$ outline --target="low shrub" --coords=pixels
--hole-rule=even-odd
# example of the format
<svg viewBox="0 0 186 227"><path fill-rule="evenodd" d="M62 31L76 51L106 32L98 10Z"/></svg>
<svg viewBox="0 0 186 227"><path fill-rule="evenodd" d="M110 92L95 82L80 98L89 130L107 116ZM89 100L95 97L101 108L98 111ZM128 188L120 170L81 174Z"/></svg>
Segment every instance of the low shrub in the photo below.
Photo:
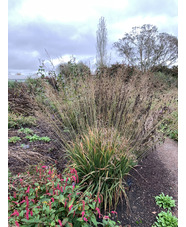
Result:
<svg viewBox="0 0 186 227"><path fill-rule="evenodd" d="M25 82L25 84L27 87L27 92L35 95L39 95L44 93L44 88L42 86L42 79L40 78L27 78Z"/></svg>
<svg viewBox="0 0 186 227"><path fill-rule="evenodd" d="M71 145L67 151L69 156L69 158L72 162L72 167L76 169L79 177L81 181L81 186L85 191L90 192L94 195L98 195L98 197L100 193L103 196L104 206L105 211L109 203L109 211L114 203L115 208L121 195L124 195L127 202L128 202L126 195L125 188L126 184L124 178L128 175L130 170L135 164L135 157L129 149L127 141L122 137L121 137L117 131L112 128L110 129L94 129L83 135L79 138Z"/></svg>
<svg viewBox="0 0 186 227"><path fill-rule="evenodd" d="M154 227L177 227L178 225L178 221L177 217L173 216L171 212L169 211L166 212L162 211L158 214L158 217L156 217L157 221L151 226Z"/></svg>
<svg viewBox="0 0 186 227"><path fill-rule="evenodd" d="M28 135L24 138L29 139L30 142L39 141L50 142L51 139L48 137L41 137L35 134L33 135Z"/></svg>
<svg viewBox="0 0 186 227"><path fill-rule="evenodd" d="M8 139L8 143L15 143L22 140L21 139L21 138L17 136L13 136L15 137L12 137Z"/></svg>
<svg viewBox="0 0 186 227"><path fill-rule="evenodd" d="M12 113L9 113L8 116L8 128L20 128L24 126L31 127L31 126L35 126L36 124L36 118L32 116L27 116L27 117L25 116Z"/></svg>
<svg viewBox="0 0 186 227"><path fill-rule="evenodd" d="M25 134L32 134L33 132L33 130L29 128L22 128L17 131Z"/></svg>
<svg viewBox="0 0 186 227"><path fill-rule="evenodd" d="M154 83L158 82L156 81L163 83L165 87L171 88L172 87L178 87L178 78L174 77L170 75L168 75L162 72L155 72L153 76Z"/></svg>
<svg viewBox="0 0 186 227"><path fill-rule="evenodd" d="M164 135L168 136L168 137L177 141L178 141L178 111L175 111L170 114L170 115L166 117L160 126L160 131L164 133Z"/></svg>
<svg viewBox="0 0 186 227"><path fill-rule="evenodd" d="M90 69L90 68L82 62L80 62L76 63L75 58L73 58L67 63L60 64L58 67L59 73L57 80L58 78L59 82L60 80L65 79L65 80L69 78L70 77L83 77L91 74Z"/></svg>
<svg viewBox="0 0 186 227"><path fill-rule="evenodd" d="M98 226L98 224L105 226L117 226L116 223L107 216L102 215L99 208L100 204L99 197L95 197L90 193L82 193L79 189L79 181L76 169L70 169L62 178L61 174L58 174L55 168L46 166L39 165L31 168L27 173L15 176L9 176L9 191L8 198L9 202L8 219L9 225L24 226L71 226L75 226L79 227L82 226L86 227L91 226ZM103 222L98 222L97 216L103 219ZM117 213L114 210L113 213Z"/></svg>
<svg viewBox="0 0 186 227"><path fill-rule="evenodd" d="M175 207L175 200L173 200L173 198L167 195L165 197L164 193L159 194L161 195L155 197L156 203L158 206L164 208L162 209L166 209L171 210L172 207Z"/></svg>
<svg viewBox="0 0 186 227"><path fill-rule="evenodd" d="M178 66L173 66L170 68L166 67L168 66L164 66L158 65L160 66L155 66L151 68L151 71L154 72L160 72L170 77L178 78Z"/></svg>
<svg viewBox="0 0 186 227"><path fill-rule="evenodd" d="M165 197L164 193L159 194L161 195L155 197L156 204L161 208L165 209L169 209L168 210L167 212L163 211L160 212L156 218L156 222L151 226L154 227L162 227L166 226L173 227L177 227L178 225L178 220L176 216L173 216L171 212L170 211L174 206L175 208L175 201L172 197L167 195Z"/></svg>

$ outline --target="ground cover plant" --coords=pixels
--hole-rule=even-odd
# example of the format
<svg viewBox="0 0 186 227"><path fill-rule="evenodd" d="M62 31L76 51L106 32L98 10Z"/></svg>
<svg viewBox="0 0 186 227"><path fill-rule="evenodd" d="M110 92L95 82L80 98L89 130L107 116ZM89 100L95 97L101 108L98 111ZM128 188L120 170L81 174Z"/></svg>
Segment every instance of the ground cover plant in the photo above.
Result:
<svg viewBox="0 0 186 227"><path fill-rule="evenodd" d="M164 193L159 194L161 195L155 197L156 203L158 206L164 208L162 209L166 209L171 210L172 207L175 207L175 202L172 197L171 197L167 195L165 197Z"/></svg>
<svg viewBox="0 0 186 227"><path fill-rule="evenodd" d="M46 137L41 137L35 134L33 135L28 135L24 137L29 140L29 142L39 141L50 142L51 139L49 137L45 136Z"/></svg>
<svg viewBox="0 0 186 227"><path fill-rule="evenodd" d="M16 143L16 142L21 140L21 138L17 136L13 136L15 137L12 137L8 139L8 143Z"/></svg>
<svg viewBox="0 0 186 227"><path fill-rule="evenodd" d="M103 216L100 212L100 198L94 196L90 193L82 193L79 189L79 181L76 169L69 169L64 175L58 174L54 167L39 165L37 166L33 166L27 173L14 176L9 175L9 212L8 210L9 218L9 222L10 226L16 225L17 226L83 226L98 226L98 224L102 226L117 226L116 222L110 219L111 214ZM98 221L97 216L103 221ZM113 211L111 212L114 214L117 212Z"/></svg>
<svg viewBox="0 0 186 227"><path fill-rule="evenodd" d="M157 219L156 217L157 220L152 227L164 227L162 226L177 227L178 225L178 221L177 217L173 216L171 212L170 211L164 212L166 211L161 211L158 215Z"/></svg>
<svg viewBox="0 0 186 227"><path fill-rule="evenodd" d="M166 118L164 120L160 126L160 128L161 132L162 132L167 136L170 138L176 140L174 141L178 141L178 111L173 111L172 114L171 114Z"/></svg>
<svg viewBox="0 0 186 227"><path fill-rule="evenodd" d="M32 134L33 132L33 130L29 128L22 128L17 131L25 134Z"/></svg>
<svg viewBox="0 0 186 227"><path fill-rule="evenodd" d="M25 126L29 127L37 125L36 124L36 118L33 116L25 116L13 113L9 113L8 116L8 128L20 128Z"/></svg>
<svg viewBox="0 0 186 227"><path fill-rule="evenodd" d="M172 197L167 195L165 197L164 193L159 194L161 195L155 197L156 203L159 207L164 209L165 211L167 208L167 212L163 211L160 212L156 218L156 222L154 223L152 227L161 227L165 226L176 227L178 226L178 221L177 217L173 216L171 212L171 210L174 206L175 208L175 202Z"/></svg>

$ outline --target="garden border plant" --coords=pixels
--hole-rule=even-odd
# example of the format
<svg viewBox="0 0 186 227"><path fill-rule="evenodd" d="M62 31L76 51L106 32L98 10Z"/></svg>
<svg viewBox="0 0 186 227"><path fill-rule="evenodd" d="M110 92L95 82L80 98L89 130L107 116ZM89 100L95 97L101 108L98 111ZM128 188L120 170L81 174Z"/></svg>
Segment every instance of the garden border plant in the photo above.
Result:
<svg viewBox="0 0 186 227"><path fill-rule="evenodd" d="M22 140L21 139L21 138L17 136L13 136L15 137L11 137L8 139L8 143L15 143Z"/></svg>
<svg viewBox="0 0 186 227"><path fill-rule="evenodd" d="M87 164L87 170L92 170L89 172L83 170L83 164L77 164L78 158L73 156L78 149L82 154L82 158L90 143L81 148L81 143L84 138L90 137L89 130L92 131L96 130L101 131L101 129L108 130L113 129L126 141L126 145L123 151L135 156L135 159L140 160L150 152L159 141L161 135L157 130L159 126L162 122L165 115L170 112L168 107L169 99L166 99L161 102L157 102L156 105L152 106L153 100L153 85L148 74L143 75L137 74L130 80L125 83L125 76L120 73L111 78L104 73L98 77L89 76L85 78L77 77L69 77L64 87L63 84L58 91L48 84L43 82L43 86L46 92L44 98L37 96L37 103L40 109L37 113L38 117L49 125L63 148L69 152L69 159L76 167L79 174L88 190L90 190L92 180L90 176L100 169L93 170L92 167L97 165L93 163L90 168ZM108 187L108 194L104 198L104 208L109 209L114 203L112 200L116 199L116 205L119 197L114 198L112 193L115 189L111 185L104 182L104 187ZM127 165L124 175L115 177L117 179L122 179L130 170L133 166ZM101 174L100 179L96 178L100 189L93 192L96 194L101 190ZM119 190L125 186L124 181L119 180L116 184L121 186ZM104 166L100 163L102 169L107 170L107 160ZM87 157L81 160L85 164L89 158L86 153ZM74 148L69 146L69 143L74 144ZM107 142L103 137L101 143ZM50 103L54 104L55 108L51 107ZM119 146L121 145L121 141L117 141ZM113 151L111 160L115 156ZM108 177L103 176L104 180ZM106 204L109 200L110 205ZM117 147L114 145L113 150ZM95 150L91 148L91 152ZM124 199L127 199L126 194ZM80 171L79 165L82 169ZM103 160L105 158L103 154ZM114 194L117 194L115 190Z"/></svg>
<svg viewBox="0 0 186 227"><path fill-rule="evenodd" d="M47 136L43 137L41 137L35 134L31 135L28 135L24 137L29 140L29 142L39 141L50 142L51 139Z"/></svg>
<svg viewBox="0 0 186 227"><path fill-rule="evenodd" d="M166 226L173 227L177 227L178 225L178 219L177 217L172 215L171 210L172 208L176 206L175 204L175 200L173 200L172 196L164 195L164 193L159 194L161 195L155 197L156 204L161 208L162 208L168 211L167 212L163 211L160 212L156 218L156 222L151 226L154 227L162 227Z"/></svg>
<svg viewBox="0 0 186 227"><path fill-rule="evenodd" d="M91 196L91 193L84 193L79 190L79 178L75 169L69 169L64 175L58 174L54 167L45 166L40 164L36 166L31 167L27 173L14 176L9 175L9 192L8 196L9 204L9 224L19 226L34 226L32 225L45 226L82 226L86 227L91 226L98 226L98 224L105 226L117 226L115 221L111 220L109 215L103 216L100 211L100 197ZM102 223L98 221L97 216L102 219ZM112 211L113 215L117 212Z"/></svg>

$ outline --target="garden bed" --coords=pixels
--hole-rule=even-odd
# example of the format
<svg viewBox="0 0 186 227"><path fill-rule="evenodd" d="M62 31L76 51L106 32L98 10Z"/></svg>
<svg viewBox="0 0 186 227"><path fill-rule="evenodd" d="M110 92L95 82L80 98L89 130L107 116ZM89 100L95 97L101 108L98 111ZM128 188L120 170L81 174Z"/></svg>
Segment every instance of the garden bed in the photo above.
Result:
<svg viewBox="0 0 186 227"><path fill-rule="evenodd" d="M135 170L132 170L130 179L132 182L131 188L128 192L129 202L130 200L131 214L127 214L125 204L119 204L117 208L118 215L117 220L120 220L122 226L133 226L131 227L140 226L150 226L153 224L160 209L155 203L154 197L158 195L162 192L171 196L176 200L176 208L173 209L173 214L177 216L177 167L176 169L177 161L177 143L169 139L166 139L164 144L158 147L157 150L151 153L139 163ZM28 165L38 164L41 160L46 165L53 165L57 159L57 167L59 171L62 171L65 167L66 162L64 158L64 153L57 147L57 143L53 139L49 142L37 141L31 143L26 140L24 134L18 133L18 129L9 129L9 137L18 136L22 139L15 144L9 144L9 158L8 162L10 171L14 174L25 171ZM40 124L38 127L32 127L33 132L40 136L47 136L52 138L52 134L50 132L46 127ZM29 145L29 148L24 148L20 146L22 144ZM169 153L169 159L164 157L168 151ZM174 156L174 160L170 160L171 155Z"/></svg>

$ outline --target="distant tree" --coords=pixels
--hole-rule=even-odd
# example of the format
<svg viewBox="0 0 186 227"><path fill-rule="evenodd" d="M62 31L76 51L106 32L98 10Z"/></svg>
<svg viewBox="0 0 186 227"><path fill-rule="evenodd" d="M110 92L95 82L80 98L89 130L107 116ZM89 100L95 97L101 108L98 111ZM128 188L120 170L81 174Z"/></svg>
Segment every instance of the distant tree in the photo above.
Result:
<svg viewBox="0 0 186 227"><path fill-rule="evenodd" d="M131 33L125 33L124 37L117 42L116 41L113 45L119 53L119 55L125 57L124 61L126 64L138 66L142 71L146 71L153 67L158 65L165 66L169 66L173 65L176 61L178 57L178 41L177 37L171 35L166 33L158 33L157 27L149 24L145 24L140 27L133 27Z"/></svg>
<svg viewBox="0 0 186 227"><path fill-rule="evenodd" d="M96 49L97 53L96 58L97 66L100 67L106 66L107 62L107 31L105 19L104 17L101 17L99 20L98 28L97 33L97 38Z"/></svg>

